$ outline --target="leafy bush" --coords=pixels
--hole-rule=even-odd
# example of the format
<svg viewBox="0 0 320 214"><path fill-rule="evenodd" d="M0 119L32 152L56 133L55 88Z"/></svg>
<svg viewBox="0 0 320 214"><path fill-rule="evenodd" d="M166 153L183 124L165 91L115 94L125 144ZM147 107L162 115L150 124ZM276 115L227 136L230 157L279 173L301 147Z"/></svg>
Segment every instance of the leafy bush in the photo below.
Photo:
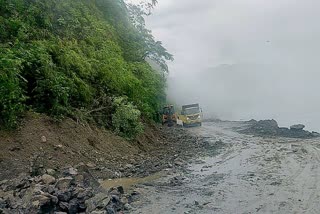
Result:
<svg viewBox="0 0 320 214"><path fill-rule="evenodd" d="M18 78L20 65L20 61L18 60L7 58L11 56L8 52L5 58L0 52L0 124L7 128L11 128L16 126L16 122L18 117L23 111L25 107L24 102L25 98L19 85L19 80Z"/></svg>
<svg viewBox="0 0 320 214"><path fill-rule="evenodd" d="M139 134L143 132L143 126L141 122L140 123L140 118L141 112L132 103L127 101L127 98L123 97L118 97L114 99L115 111L113 115L112 116L112 123L116 133L128 139L132 139L134 138Z"/></svg>

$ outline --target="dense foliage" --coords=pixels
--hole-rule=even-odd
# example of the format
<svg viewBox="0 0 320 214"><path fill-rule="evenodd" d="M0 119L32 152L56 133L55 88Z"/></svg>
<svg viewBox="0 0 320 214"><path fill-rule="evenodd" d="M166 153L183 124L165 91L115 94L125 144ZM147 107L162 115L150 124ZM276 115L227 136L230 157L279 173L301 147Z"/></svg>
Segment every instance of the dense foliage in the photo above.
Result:
<svg viewBox="0 0 320 214"><path fill-rule="evenodd" d="M141 133L143 130L143 126L139 119L141 115L140 111L131 103L127 101L125 97L119 97L121 98L116 98L114 101L115 108L116 110L112 117L112 119L113 125L117 134L126 138L130 139Z"/></svg>
<svg viewBox="0 0 320 214"><path fill-rule="evenodd" d="M143 117L156 120L158 111L165 98L165 80L162 74L153 70L145 60L149 58L158 63L167 72L166 60L171 60L172 56L163 48L160 42L155 41L150 31L145 28L143 16L139 8L128 6L121 0L65 0L61 1L43 0L0 0L0 123L5 126L10 127L14 126L18 117L24 110L28 109L49 114L55 116L68 116L92 118L103 125L112 126L112 114L119 115L112 102L117 97L126 96L131 105L137 105L137 111L141 111ZM136 118L141 113L134 113Z"/></svg>

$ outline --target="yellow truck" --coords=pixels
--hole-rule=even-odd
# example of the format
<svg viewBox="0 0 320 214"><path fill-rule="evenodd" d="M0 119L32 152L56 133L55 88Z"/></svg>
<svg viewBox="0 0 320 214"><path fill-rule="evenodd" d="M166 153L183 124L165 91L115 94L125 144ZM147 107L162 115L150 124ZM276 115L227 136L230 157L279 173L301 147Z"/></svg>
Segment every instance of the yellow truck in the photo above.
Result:
<svg viewBox="0 0 320 214"><path fill-rule="evenodd" d="M183 104L181 113L179 116L179 120L181 120L184 127L193 126L198 125L196 126L201 126L202 124L202 111L198 103L194 104L184 105Z"/></svg>

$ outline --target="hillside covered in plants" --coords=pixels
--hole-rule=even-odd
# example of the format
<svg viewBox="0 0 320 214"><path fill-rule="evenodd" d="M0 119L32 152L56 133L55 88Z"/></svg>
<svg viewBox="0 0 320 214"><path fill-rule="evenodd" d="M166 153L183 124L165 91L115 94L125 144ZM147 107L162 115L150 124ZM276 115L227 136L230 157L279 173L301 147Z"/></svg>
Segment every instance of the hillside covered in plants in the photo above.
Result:
<svg viewBox="0 0 320 214"><path fill-rule="evenodd" d="M141 119L158 120L158 112L161 106L165 101L165 77L164 73L169 72L165 61L173 59L160 42L155 40L151 33L145 26L143 17L147 14L141 7L127 4L122 0L65 0L61 1L41 0L0 0L0 122L2 128L11 128L16 127L20 117L27 111L32 111L47 114L55 118L70 117L77 120L92 121L104 127L111 128L121 135L132 138L142 130ZM155 71L145 60L151 60L156 63L162 68L163 72Z"/></svg>

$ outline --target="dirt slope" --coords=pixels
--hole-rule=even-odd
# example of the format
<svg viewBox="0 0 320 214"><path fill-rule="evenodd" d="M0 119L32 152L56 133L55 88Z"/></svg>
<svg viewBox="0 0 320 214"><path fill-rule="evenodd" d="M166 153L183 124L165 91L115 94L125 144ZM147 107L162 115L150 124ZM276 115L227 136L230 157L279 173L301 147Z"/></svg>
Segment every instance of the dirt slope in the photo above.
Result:
<svg viewBox="0 0 320 214"><path fill-rule="evenodd" d="M78 123L70 119L66 119L58 123L46 116L32 113L29 113L24 120L20 129L13 132L0 132L0 180L15 177L20 173L24 173L41 174L48 169L53 169L58 171L64 167L75 166L83 163L92 169L92 173L98 178L110 178L126 176L144 176L162 169L170 162L174 162L178 156L188 155L192 156L192 151L194 151L194 144L199 139L188 136L184 130L164 128L153 125L146 126L145 134L141 136L134 142L129 142L107 130L101 129L91 125Z"/></svg>
<svg viewBox="0 0 320 214"><path fill-rule="evenodd" d="M138 154L139 150L128 142L114 135L110 132L105 130L100 130L94 127L87 125L78 124L71 119L67 119L59 123L55 122L46 116L33 114L29 114L24 120L20 130L9 133L2 132L0 136L0 168L2 169L0 173L0 178L9 177L21 172L28 172L32 162L35 164L43 165L44 168L59 168L68 165L74 165L80 162L88 163L91 162L97 164L101 163L110 164L121 158L121 153L130 151L132 155Z"/></svg>

